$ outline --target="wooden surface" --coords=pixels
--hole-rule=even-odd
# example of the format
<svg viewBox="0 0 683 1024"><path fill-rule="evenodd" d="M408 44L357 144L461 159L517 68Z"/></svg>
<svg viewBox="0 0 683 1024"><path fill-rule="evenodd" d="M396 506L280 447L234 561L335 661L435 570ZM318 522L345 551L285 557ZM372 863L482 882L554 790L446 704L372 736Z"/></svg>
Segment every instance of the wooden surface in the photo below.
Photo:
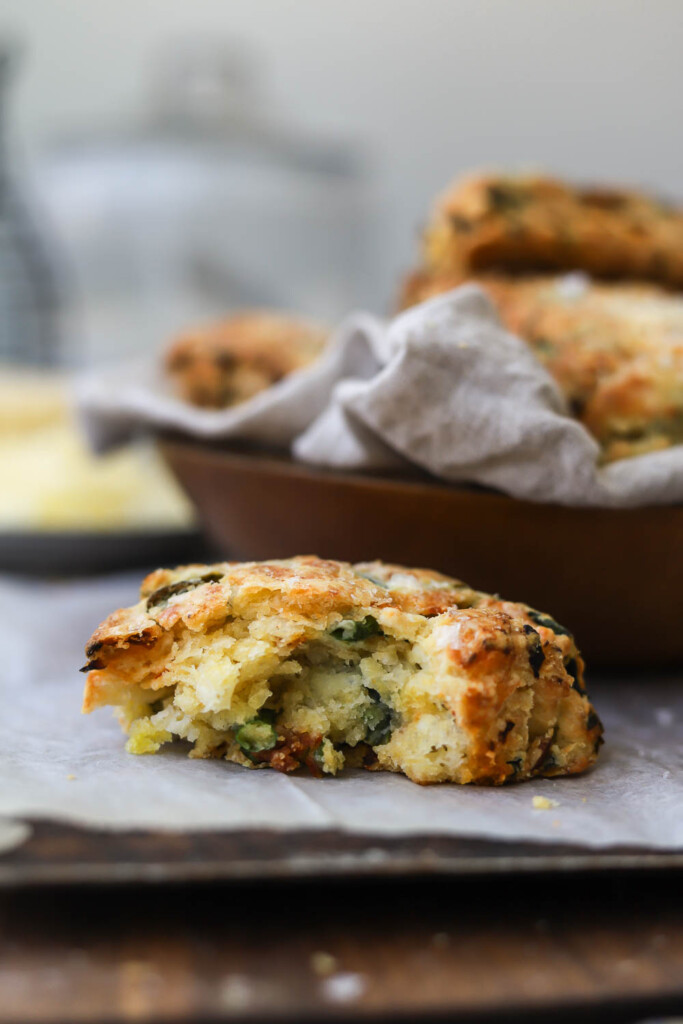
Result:
<svg viewBox="0 0 683 1024"><path fill-rule="evenodd" d="M353 561L380 558L386 561L438 569L462 579L474 587L528 603L551 614L571 629L590 664L666 665L683 663L683 631L680 627L680 581L683 576L683 505L622 510L569 508L518 501L496 493L445 485L424 475L411 481L311 469L283 458L236 452L183 440L164 440L160 449L197 508L200 519L225 558L261 559L307 553Z"/></svg>
<svg viewBox="0 0 683 1024"><path fill-rule="evenodd" d="M572 876L447 880L309 884L250 884L104 889L34 889L0 894L0 1024L149 1021L203 1024L214 1021L433 1020L474 1021L484 1014L511 1021L638 1021L657 1014L683 1012L683 929L680 874L613 874L608 877ZM334 969L327 979L318 972L322 966Z"/></svg>
<svg viewBox="0 0 683 1024"><path fill-rule="evenodd" d="M99 831L53 822L33 822L29 838L19 846L0 854L0 887L101 884L116 885L203 881L208 882L262 880L308 880L438 876L468 877L507 874L566 875L571 872L658 869L683 869L683 852L623 847L593 849L566 844L432 835L393 837L355 835L335 830L308 830L284 832L265 830L210 832Z"/></svg>

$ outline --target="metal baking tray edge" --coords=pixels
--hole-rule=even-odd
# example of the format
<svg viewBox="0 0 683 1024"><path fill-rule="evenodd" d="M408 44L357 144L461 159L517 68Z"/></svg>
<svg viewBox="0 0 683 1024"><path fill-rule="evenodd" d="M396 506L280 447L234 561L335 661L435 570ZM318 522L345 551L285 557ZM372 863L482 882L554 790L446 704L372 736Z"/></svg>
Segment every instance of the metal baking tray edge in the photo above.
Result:
<svg viewBox="0 0 683 1024"><path fill-rule="evenodd" d="M447 876L506 875L538 873L674 870L683 868L683 851L619 847L600 849L511 841L505 842L435 835L394 838L365 836L333 831L282 832L276 831L171 833L167 832L106 832L43 821L32 824L33 833L23 845L0 855L0 888L64 885L103 885L249 881L276 881Z"/></svg>

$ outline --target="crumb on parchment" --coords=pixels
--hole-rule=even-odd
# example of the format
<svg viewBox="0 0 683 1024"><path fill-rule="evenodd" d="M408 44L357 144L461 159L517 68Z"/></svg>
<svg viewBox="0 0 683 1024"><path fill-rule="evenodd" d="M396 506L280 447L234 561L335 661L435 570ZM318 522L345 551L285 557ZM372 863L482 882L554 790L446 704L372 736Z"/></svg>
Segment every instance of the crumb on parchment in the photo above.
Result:
<svg viewBox="0 0 683 1024"><path fill-rule="evenodd" d="M532 798L532 804L534 809L541 810L549 810L560 806L559 802L547 797L537 795Z"/></svg>

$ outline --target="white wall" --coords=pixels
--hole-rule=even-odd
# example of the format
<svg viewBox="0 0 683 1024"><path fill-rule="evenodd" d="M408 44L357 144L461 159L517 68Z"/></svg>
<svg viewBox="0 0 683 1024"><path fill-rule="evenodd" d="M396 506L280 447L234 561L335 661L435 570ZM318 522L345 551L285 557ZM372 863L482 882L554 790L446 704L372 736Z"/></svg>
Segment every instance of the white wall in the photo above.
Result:
<svg viewBox="0 0 683 1024"><path fill-rule="evenodd" d="M72 125L134 112L144 87L147 60L162 36L197 31L231 33L253 44L262 56L276 108L308 131L359 138L371 146L383 195L393 214L386 240L392 268L410 261L416 230L431 195L457 171L475 164L529 162L546 165L575 176L612 178L647 183L683 198L683 0L239 0L2 0L0 19L26 38L28 53L14 101L15 129L30 146Z"/></svg>

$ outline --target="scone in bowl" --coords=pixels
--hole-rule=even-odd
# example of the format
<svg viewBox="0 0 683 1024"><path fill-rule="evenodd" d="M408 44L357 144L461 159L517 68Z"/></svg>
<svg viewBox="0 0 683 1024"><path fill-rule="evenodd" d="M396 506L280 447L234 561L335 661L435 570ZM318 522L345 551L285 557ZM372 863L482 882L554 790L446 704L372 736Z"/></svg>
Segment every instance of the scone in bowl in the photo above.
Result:
<svg viewBox="0 0 683 1024"><path fill-rule="evenodd" d="M496 592L543 610L548 609L575 634L580 647L590 664L625 666L664 666L683 662L681 582L683 578L683 506L670 506L630 510L580 509L523 502L496 493L444 485L424 476L408 480L308 468L283 457L236 451L178 438L160 438L162 453L196 507L199 518L223 559L260 560L306 553L355 562L375 559L437 569L484 591Z"/></svg>

